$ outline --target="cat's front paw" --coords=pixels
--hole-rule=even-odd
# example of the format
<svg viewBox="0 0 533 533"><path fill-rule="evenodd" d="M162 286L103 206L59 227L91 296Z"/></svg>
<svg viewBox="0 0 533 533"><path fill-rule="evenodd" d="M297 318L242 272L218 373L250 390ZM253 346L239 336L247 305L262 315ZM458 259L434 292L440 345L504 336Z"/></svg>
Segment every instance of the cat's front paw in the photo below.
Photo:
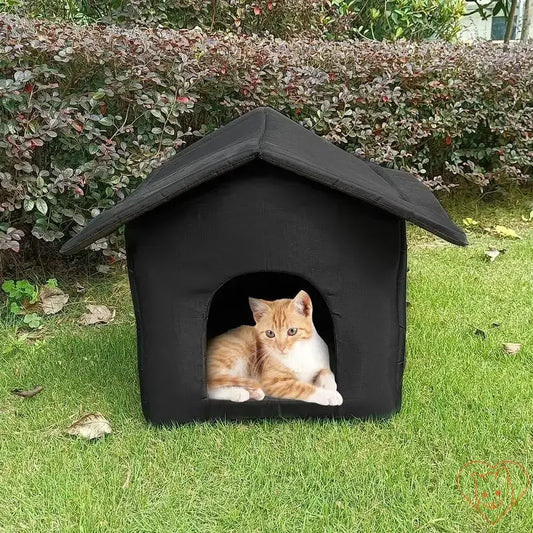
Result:
<svg viewBox="0 0 533 533"><path fill-rule="evenodd" d="M208 398L212 399L221 400L227 400L235 402L242 402L246 401L250 399L250 394L245 388L239 387L220 387L222 388L208 389Z"/></svg>
<svg viewBox="0 0 533 533"><path fill-rule="evenodd" d="M249 395L250 399L256 400L260 401L264 399L265 395L264 391L260 388L256 388L258 389L249 389Z"/></svg>
<svg viewBox="0 0 533 533"><path fill-rule="evenodd" d="M337 406L343 404L343 399L341 395L335 390L330 390L322 388L317 388L315 392L310 396L307 399L308 402L315 403L322 405Z"/></svg>
<svg viewBox="0 0 533 533"><path fill-rule="evenodd" d="M335 391L337 390L337 385L333 373L329 371L321 371L316 378L315 383L317 387Z"/></svg>

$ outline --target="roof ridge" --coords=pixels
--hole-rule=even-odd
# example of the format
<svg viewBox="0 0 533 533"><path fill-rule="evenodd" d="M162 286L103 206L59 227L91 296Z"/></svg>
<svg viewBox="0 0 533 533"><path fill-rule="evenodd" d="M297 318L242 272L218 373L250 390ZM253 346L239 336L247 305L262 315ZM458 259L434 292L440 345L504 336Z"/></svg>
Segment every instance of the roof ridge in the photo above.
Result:
<svg viewBox="0 0 533 533"><path fill-rule="evenodd" d="M257 149L257 154L260 158L261 157L262 153L262 146L264 137L267 129L268 113L269 108L267 107L262 107L261 109L263 113L263 120L262 129L259 136L258 140Z"/></svg>

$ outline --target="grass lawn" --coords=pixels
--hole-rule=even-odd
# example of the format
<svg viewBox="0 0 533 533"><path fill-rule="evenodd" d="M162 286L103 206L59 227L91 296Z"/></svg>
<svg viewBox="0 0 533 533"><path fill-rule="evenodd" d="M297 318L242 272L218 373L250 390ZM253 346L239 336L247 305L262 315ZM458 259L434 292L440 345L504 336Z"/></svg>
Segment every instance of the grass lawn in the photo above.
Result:
<svg viewBox="0 0 533 533"><path fill-rule="evenodd" d="M80 280L89 290L71 299L66 312L46 321L46 338L31 344L5 315L0 325L0 532L8 532L300 532L347 532L462 531L533 532L532 490L493 527L462 499L456 485L457 472L469 460L520 461L533 476L532 447L533 409L533 223L520 220L532 208L531 199L521 197L506 203L510 208L470 201L453 210L454 218L473 217L482 227L501 223L518 231L522 240L509 240L477 231L470 235L471 247L460 249L414 229L410 231L408 341L402 412L386 421L260 421L248 423L205 423L169 429L149 428L141 415L136 368L134 326L127 283L121 272L110 279ZM63 430L83 412L100 411L112 422L114 434L93 444L63 435ZM108 326L85 328L75 325L86 301L111 304L118 311L115 321ZM10 395L13 388L30 388L40 383L46 389L32 400ZM489 244L508 250L490 264L484 254ZM516 355L503 354L503 342L520 342L524 348ZM473 334L477 328L486 332L487 338Z"/></svg>

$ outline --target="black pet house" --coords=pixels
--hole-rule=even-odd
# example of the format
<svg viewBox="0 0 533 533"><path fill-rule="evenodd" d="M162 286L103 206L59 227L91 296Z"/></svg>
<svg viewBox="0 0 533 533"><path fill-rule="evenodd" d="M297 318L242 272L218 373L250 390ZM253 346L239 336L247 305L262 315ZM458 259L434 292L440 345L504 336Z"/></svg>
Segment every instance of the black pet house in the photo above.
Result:
<svg viewBox="0 0 533 533"><path fill-rule="evenodd" d="M124 224L130 282L136 317L142 405L146 418L155 424L178 423L215 418L310 417L362 417L390 415L400 409L405 342L406 276L406 219L454 244L466 245L465 234L455 226L429 190L413 176L356 158L270 108L256 108L183 150L153 172L129 197L94 219L64 246L61 253L74 254ZM253 324L247 296L272 300L295 295L302 288L312 296L316 329L330 346L331 365L345 403L335 408L292 400L268 399L240 403L206 398L205 345L209 338L244 323Z"/></svg>

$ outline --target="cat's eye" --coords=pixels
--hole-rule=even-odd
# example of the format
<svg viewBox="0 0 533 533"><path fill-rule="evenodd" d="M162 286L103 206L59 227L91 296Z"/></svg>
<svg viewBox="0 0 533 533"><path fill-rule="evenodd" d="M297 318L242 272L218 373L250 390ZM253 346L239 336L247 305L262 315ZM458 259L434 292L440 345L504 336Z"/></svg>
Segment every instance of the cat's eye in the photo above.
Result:
<svg viewBox="0 0 533 533"><path fill-rule="evenodd" d="M273 338L275 337L275 333L271 330L267 330L265 333L268 338Z"/></svg>
<svg viewBox="0 0 533 533"><path fill-rule="evenodd" d="M295 327L288 329L287 333L289 336L293 336L298 332L298 328L293 328Z"/></svg>

